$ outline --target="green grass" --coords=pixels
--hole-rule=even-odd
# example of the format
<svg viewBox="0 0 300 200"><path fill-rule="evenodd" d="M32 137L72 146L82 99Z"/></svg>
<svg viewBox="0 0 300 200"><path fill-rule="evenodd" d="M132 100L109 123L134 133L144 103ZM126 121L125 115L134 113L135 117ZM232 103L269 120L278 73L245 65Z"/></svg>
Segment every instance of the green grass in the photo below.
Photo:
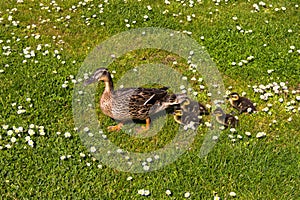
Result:
<svg viewBox="0 0 300 200"><path fill-rule="evenodd" d="M299 101L292 91L298 88L300 74L299 9L293 1L266 1L266 8L260 6L260 12L252 12L254 2L238 1L216 4L212 1L195 2L192 8L186 0L186 6L177 1L167 5L160 1L121 1L113 0L102 4L104 13L100 13L99 1L90 1L73 11L69 9L80 1L56 1L57 6L47 1L26 1L23 4L5 0L0 2L0 45L0 148L0 192L3 199L55 198L141 199L184 199L185 192L190 192L190 199L212 199L217 195L223 199L232 199L229 192L235 192L238 199L298 199L300 195L300 159ZM93 158L89 151L83 144L75 127L72 114L73 80L86 57L97 45L120 32L142 27L156 27L193 32L189 36L204 46L222 74L224 84L227 90L247 93L247 97L257 103L258 113L253 115L239 115L240 125L233 134L228 130L222 131L218 141L210 153L204 157L199 157L200 149L208 129L205 125L199 127L193 143L189 147L176 161L156 171L145 173L133 173L119 171ZM126 72L134 67L153 63L164 64L173 68L188 78L193 90L200 92L196 99L205 104L211 104L207 89L199 90L199 82L189 80L194 76L198 79L201 75L190 72L187 61L172 53L155 49L146 49L129 52L117 59L109 66L109 70L116 70L114 81L119 80ZM131 152L149 152L163 147L174 138L179 127L174 121L171 116L167 116L166 124L158 134L147 138L132 137L125 132L115 133L107 133L105 127L112 125L116 122L97 111L105 133L110 141ZM266 85L275 82L285 82L288 93L276 94L271 90L266 91L275 94L266 101L260 98L260 93L254 92L253 86ZM34 57L26 58L21 54L27 46L36 52ZM29 137L34 143L32 148L25 139L30 128L36 132ZM151 191L147 198L137 193L141 188ZM250 56L255 58L239 67L239 62ZM245 31L252 30L252 33L240 33L235 26L239 26ZM266 132L266 137L256 138L257 132ZM261 111L270 104L270 113ZM44 126L45 135L41 135L39 126ZM59 51L60 58L53 56L55 50ZM204 122L211 121L210 116L204 116ZM192 21L187 22L187 15L193 15ZM294 111L287 111L287 106L294 106ZM26 113L16 114L20 109L25 109ZM67 132L72 134L68 139L63 135ZM102 93L103 87L100 83L98 93ZM167 188L172 192L171 196L166 195ZM17 27L12 24L14 20L19 22ZM36 50L39 44L43 45L40 51ZM23 127L23 131L17 132L17 127ZM34 23L36 28L26 28ZM147 10L147 5L151 5L152 11ZM250 132L252 136L247 136L244 132ZM13 16L12 21L7 20L9 16ZM290 53L291 45L296 47ZM42 55L48 49L49 55ZM66 88L61 87L68 80ZM10 48L11 54L5 55ZM272 74L267 72L273 68ZM144 15L149 17L144 21ZM233 110L228 106L228 112ZM13 136L17 141L12 142ZM34 39L37 34L40 38ZM133 179L127 180L130 175Z"/></svg>

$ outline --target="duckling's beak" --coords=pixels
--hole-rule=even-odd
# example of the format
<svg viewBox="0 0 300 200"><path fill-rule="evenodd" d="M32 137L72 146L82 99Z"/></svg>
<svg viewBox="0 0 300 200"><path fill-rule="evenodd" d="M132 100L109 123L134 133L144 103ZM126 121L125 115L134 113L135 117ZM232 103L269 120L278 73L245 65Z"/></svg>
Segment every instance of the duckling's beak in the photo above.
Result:
<svg viewBox="0 0 300 200"><path fill-rule="evenodd" d="M231 98L227 96L226 99L227 100L229 100Z"/></svg>
<svg viewBox="0 0 300 200"><path fill-rule="evenodd" d="M90 77L90 78L84 81L83 85L86 86L95 82L96 82L96 79L94 77Z"/></svg>
<svg viewBox="0 0 300 200"><path fill-rule="evenodd" d="M180 110L175 110L173 113L173 115L178 116L182 116L182 111Z"/></svg>

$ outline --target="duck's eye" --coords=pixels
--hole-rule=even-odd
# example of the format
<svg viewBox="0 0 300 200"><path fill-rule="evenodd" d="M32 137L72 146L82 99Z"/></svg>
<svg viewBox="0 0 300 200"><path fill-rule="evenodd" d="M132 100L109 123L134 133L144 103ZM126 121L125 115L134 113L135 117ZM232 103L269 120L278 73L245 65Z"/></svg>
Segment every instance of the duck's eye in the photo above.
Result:
<svg viewBox="0 0 300 200"><path fill-rule="evenodd" d="M103 71L102 76L106 76L107 75L107 71Z"/></svg>

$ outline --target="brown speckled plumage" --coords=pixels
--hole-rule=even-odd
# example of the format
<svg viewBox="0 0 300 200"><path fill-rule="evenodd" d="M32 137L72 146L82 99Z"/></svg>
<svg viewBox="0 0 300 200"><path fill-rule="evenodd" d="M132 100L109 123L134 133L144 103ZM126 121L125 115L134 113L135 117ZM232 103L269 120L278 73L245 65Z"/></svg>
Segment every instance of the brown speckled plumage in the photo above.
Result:
<svg viewBox="0 0 300 200"><path fill-rule="evenodd" d="M168 87L158 88L127 88L116 90L114 90L113 83L110 74L106 68L98 68L92 77L85 82L85 86L96 81L103 81L105 84L105 88L100 100L100 107L103 113L108 116L123 123L129 120L146 120L147 123L150 123L150 115L152 115L168 108L169 106L179 104L185 99L185 95L181 95L169 94L167 91ZM147 128L149 127L149 124L146 124Z"/></svg>

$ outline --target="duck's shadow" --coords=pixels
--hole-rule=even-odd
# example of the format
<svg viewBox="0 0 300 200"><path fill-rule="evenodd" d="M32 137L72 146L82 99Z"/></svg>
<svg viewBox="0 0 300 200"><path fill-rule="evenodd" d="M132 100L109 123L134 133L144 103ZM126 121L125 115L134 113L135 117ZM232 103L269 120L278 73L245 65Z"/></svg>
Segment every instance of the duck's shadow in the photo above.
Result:
<svg viewBox="0 0 300 200"><path fill-rule="evenodd" d="M149 130L142 130L145 125L145 120L135 120L137 119L126 121L124 124L121 131L133 137L140 138L149 138L154 136L158 134L164 127L167 124L168 116L173 114L173 109L168 109L157 113L156 113L150 116L151 122L151 126ZM116 120L115 121L117 125L120 122Z"/></svg>

